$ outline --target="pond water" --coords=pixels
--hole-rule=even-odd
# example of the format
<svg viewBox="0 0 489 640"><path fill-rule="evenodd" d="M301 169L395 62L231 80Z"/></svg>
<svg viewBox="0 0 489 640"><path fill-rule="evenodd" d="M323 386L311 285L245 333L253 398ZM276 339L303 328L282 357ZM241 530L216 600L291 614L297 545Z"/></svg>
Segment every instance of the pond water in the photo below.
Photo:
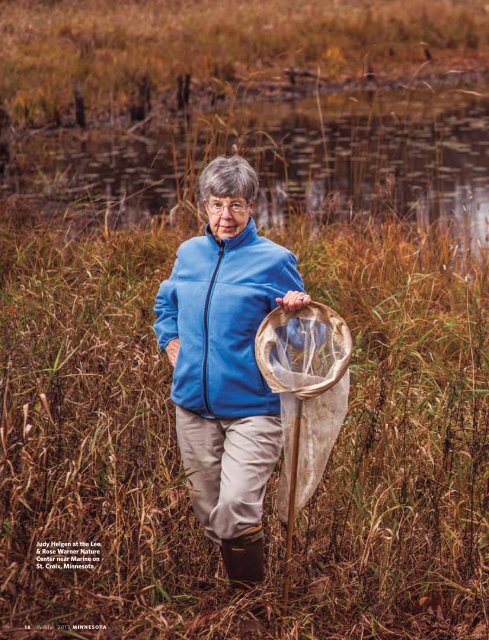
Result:
<svg viewBox="0 0 489 640"><path fill-rule="evenodd" d="M479 249L489 247L489 89L465 90L440 90L426 89L350 93L271 103L257 101L212 113L153 117L151 123L122 129L100 127L86 132L65 129L49 133L40 132L14 141L11 150L12 162L1 185L4 191L32 192L63 201L90 201L102 210L116 210L122 225L156 214L178 215L175 205L185 199L195 204L196 175L201 167L217 153L231 153L238 148L258 169L261 186L256 211L257 222L264 226L282 224L295 210L307 211L313 219L332 220L385 213L417 220L420 225L439 220L462 228L461 242Z"/></svg>

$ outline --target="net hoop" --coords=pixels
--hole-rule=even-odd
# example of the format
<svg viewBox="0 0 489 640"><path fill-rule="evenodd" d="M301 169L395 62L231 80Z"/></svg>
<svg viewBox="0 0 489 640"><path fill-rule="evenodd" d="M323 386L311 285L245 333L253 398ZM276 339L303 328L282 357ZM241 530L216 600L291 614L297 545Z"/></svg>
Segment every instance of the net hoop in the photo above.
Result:
<svg viewBox="0 0 489 640"><path fill-rule="evenodd" d="M318 302L312 302L308 305L299 310L287 310L280 306L269 313L263 320L258 329L255 340L255 358L260 371L273 391L278 393L290 392L300 399L308 399L326 391L335 385L342 377L348 368L352 354L352 338L345 320L336 312L328 306ZM318 320L329 326L334 334L339 338L343 346L344 355L336 360L328 373L327 377L322 382L292 389L284 385L275 375L272 369L268 365L270 353L276 342L275 328L286 325L289 320L297 315L302 319Z"/></svg>

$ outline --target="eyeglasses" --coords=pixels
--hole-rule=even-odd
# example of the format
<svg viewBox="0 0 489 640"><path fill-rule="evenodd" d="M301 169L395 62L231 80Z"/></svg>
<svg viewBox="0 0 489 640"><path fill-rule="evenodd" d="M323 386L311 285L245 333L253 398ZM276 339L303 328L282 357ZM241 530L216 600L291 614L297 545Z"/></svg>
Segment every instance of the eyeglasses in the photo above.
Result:
<svg viewBox="0 0 489 640"><path fill-rule="evenodd" d="M227 207L230 212L236 215L241 215L245 212L247 205L243 205L242 203L234 202L229 205L225 205L219 201L212 201L208 206L211 213L217 215L222 213L226 207Z"/></svg>

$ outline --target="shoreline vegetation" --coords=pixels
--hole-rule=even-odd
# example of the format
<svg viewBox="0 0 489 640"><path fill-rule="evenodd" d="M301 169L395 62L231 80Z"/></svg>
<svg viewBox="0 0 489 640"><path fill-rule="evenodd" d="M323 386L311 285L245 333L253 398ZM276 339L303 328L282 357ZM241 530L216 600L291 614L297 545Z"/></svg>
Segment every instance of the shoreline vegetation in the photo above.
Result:
<svg viewBox="0 0 489 640"><path fill-rule="evenodd" d="M0 123L2 127L91 126L99 120L110 124L127 116L132 121L144 120L154 109L164 113L192 107L202 108L218 106L238 95L280 97L308 95L318 89L326 92L361 86L373 89L398 82L447 80L471 71L484 75L489 67L489 5L481 0L473 0L469 6L456 0L406 1L356 0L326 3L319 0L307 0L298 8L293 0L277 0L265 4L252 0L248 3L170 0L123 1L117 4L89 0L85 3L25 0L1 3L0 20L2 43L0 86Z"/></svg>
<svg viewBox="0 0 489 640"><path fill-rule="evenodd" d="M27 223L19 218L16 206L0 205L0 378L2 473L1 481L3 588L0 620L3 630L23 629L25 624L105 625L111 637L198 640L249 637L243 627L259 594L229 597L217 551L210 549L193 517L175 438L170 364L158 350L152 328L152 305L159 282L169 274L178 244L197 232L188 219L169 229L162 217L145 230L98 228L72 238L66 220L58 228L27 214ZM489 265L486 257L477 258L439 224L425 229L391 218L327 224L315 229L307 216L296 215L285 228L270 228L266 235L295 251L311 297L335 308L348 322L354 341L349 412L318 490L298 518L293 556L292 599L287 611L279 609L285 538L274 507L278 467L270 482L265 506L268 560L264 597L269 620L260 634L262 640L390 638L483 640L487 631L487 585L484 560L486 552L489 379ZM101 563L94 571L38 571L35 567L36 544L49 541L100 543ZM43 628L44 638L55 638L57 631Z"/></svg>

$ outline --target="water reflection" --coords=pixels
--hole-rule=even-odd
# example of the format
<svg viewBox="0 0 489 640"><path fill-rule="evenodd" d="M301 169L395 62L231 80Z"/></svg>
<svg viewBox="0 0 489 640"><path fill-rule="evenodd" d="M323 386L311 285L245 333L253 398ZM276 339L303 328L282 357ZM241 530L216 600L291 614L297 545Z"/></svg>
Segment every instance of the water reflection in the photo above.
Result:
<svg viewBox="0 0 489 640"><path fill-rule="evenodd" d="M259 172L261 187L256 207L257 223L262 226L283 225L291 210L307 211L313 219L325 221L350 218L353 212L376 216L386 213L428 224L434 220L449 221L464 229L464 243L488 248L489 184L489 162L487 151L489 144L489 101L462 94L441 94L435 102L431 93L393 92L375 97L370 103L361 96L328 97L321 101L321 119L315 100L284 104L247 106L218 116L196 117L185 122L164 122L147 131L126 132L92 131L87 136L65 131L54 137L32 136L13 145L13 161L7 171L1 188L6 191L43 190L48 197L71 198L88 197L117 214L119 222L125 224L163 212L177 214L176 203L187 199L195 202L195 175L209 157L209 150L228 153L237 148L255 164Z"/></svg>

